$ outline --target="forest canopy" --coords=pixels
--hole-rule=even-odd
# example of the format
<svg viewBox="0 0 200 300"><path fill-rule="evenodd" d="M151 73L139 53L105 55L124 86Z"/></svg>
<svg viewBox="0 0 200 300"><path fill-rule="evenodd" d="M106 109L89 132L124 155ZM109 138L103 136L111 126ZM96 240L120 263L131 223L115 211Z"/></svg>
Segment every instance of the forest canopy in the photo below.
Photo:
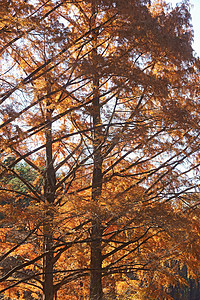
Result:
<svg viewBox="0 0 200 300"><path fill-rule="evenodd" d="M200 141L199 118L200 113L199 96L199 61L192 48L193 35L189 1L183 1L174 7L164 1L126 0L77 0L40 1L3 0L0 12L0 183L0 299L41 299L45 300L80 299L100 300L109 299L176 299L177 292L186 295L191 282L198 285L200 267L199 237L200 233L199 212L199 147Z"/></svg>

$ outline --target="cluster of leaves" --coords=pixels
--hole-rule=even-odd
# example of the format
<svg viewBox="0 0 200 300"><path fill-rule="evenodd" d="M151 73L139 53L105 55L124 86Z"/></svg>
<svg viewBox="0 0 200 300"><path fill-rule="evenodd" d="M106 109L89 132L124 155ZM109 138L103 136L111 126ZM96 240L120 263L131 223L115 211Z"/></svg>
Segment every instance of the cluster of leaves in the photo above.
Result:
<svg viewBox="0 0 200 300"><path fill-rule="evenodd" d="M7 190L10 190L10 194L9 197L5 198L6 197L1 197L1 205L3 206L7 204L11 204L13 206L20 206L20 210L21 209L25 206L31 205L30 204L31 200L28 196L27 191L28 193L28 188L24 182L23 183L23 179L27 181L28 182L34 182L37 176L37 173L27 164L23 164L15 165L13 168L9 166L14 162L15 158L9 157L3 162L3 163L8 170L7 172L4 172L4 176L2 176L0 180L0 184L5 187L7 187ZM17 191L16 192L14 196L13 191ZM39 184L38 187L39 189Z"/></svg>
<svg viewBox="0 0 200 300"><path fill-rule="evenodd" d="M0 257L1 269L0 292L5 298L9 295L26 299L87 299L89 294L91 300L107 298L119 299L124 295L141 299L171 299L170 288L175 285L187 285L187 281L179 273L179 267L187 266L188 276L195 279L199 276L199 163L199 61L193 56L189 6L186 0L173 9L163 1L128 0L124 1L105 0L41 1L3 1L7 16L2 10L0 17L1 48L0 103L0 171L1 209L3 218L1 222L1 237L2 253Z"/></svg>

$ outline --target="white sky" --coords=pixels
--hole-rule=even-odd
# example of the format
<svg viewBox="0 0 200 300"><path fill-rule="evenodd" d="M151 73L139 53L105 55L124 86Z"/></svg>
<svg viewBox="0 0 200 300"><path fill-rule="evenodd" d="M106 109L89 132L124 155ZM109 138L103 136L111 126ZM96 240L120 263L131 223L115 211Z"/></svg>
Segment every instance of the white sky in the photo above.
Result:
<svg viewBox="0 0 200 300"><path fill-rule="evenodd" d="M188 1L191 3L191 9L192 21L194 33L194 42L193 47L196 53L200 56L200 0L192 0ZM173 6L177 3L182 1L178 0L168 0L166 1L173 4Z"/></svg>

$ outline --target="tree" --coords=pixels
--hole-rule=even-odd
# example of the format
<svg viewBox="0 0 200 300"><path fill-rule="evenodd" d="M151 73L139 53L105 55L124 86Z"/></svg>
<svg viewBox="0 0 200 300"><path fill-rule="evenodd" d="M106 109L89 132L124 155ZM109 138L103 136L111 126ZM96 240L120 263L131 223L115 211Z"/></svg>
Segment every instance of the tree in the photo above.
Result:
<svg viewBox="0 0 200 300"><path fill-rule="evenodd" d="M2 62L6 62L1 79L2 84L1 111L1 176L13 175L26 185L26 197L32 199L32 205L23 210L28 223L35 214L37 218L32 221L27 236L37 240L32 258L27 262L23 252L21 262L0 279L5 286L1 291L29 284L40 290L45 300L52 300L61 297L62 291L68 283L90 277L90 300L103 299L103 281L111 280L114 275L134 272L138 274L152 270L160 263L160 250L164 260L175 255L174 249L175 245L180 249L184 244L185 234L180 229L186 218L178 206L178 196L195 187L189 172L198 167L195 155L198 150L199 135L197 126L198 110L196 103L196 68L191 46L192 37L188 7L186 2L172 10L164 3L148 5L146 1L103 1L91 0L54 3L50 1L33 6L27 2L8 3L11 18L2 27ZM31 183L13 168L24 160L37 174L35 181ZM15 190L3 188L4 196L22 195L19 187ZM2 256L2 260L26 242L25 238ZM176 225L181 238L178 244L172 234L171 233ZM20 279L19 272L27 268L35 272ZM3 163L9 155L16 158L8 167ZM63 259L68 266L63 269L61 263ZM71 257L73 252L76 257L76 264ZM14 282L7 286L9 278ZM188 161L184 168L179 166ZM22 18L18 17L20 7ZM167 246L160 249L160 243ZM88 289L88 281L83 286ZM154 212L160 216L160 221Z"/></svg>

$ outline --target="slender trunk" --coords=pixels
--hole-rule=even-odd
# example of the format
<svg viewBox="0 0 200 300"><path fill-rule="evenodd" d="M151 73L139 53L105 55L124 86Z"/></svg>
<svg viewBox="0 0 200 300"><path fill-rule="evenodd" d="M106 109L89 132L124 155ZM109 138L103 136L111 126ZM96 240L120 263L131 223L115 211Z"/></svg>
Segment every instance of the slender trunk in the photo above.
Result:
<svg viewBox="0 0 200 300"><path fill-rule="evenodd" d="M101 229L101 224L100 220L93 218L92 222L91 239L92 237L91 248L91 261L90 268L91 266L90 285L90 299L93 300L101 300L103 296L102 285L102 274L101 270L102 266L101 243L102 230Z"/></svg>
<svg viewBox="0 0 200 300"><path fill-rule="evenodd" d="M44 257L43 264L43 270L44 274L43 279L43 300L53 300L54 296L53 277L53 271L54 267L53 258L54 257L52 248L53 246L53 213L51 207L53 205L55 198L55 191L56 179L55 172L53 164L52 143L52 111L48 109L48 105L51 103L47 103L46 117L47 123L48 121L46 132L46 172L44 188L44 195L46 200L46 204L50 207L47 210L45 218L43 227L44 241L44 251L47 252L46 256Z"/></svg>
<svg viewBox="0 0 200 300"><path fill-rule="evenodd" d="M95 30L93 33L93 47L91 60L93 65L93 105L92 109L93 113L93 117L94 135L93 140L94 162L93 168L92 191L92 201L98 201L102 191L102 161L101 146L102 138L101 117L100 113L99 90L99 76L98 72L97 49L97 38L98 34ZM90 265L91 269L90 282L90 300L101 300L103 296L102 287L102 251L101 247L102 231L101 220L97 214L93 213L92 217L91 228L91 258ZM97 7L93 1L92 8L91 28L94 28L96 25L96 19Z"/></svg>
<svg viewBox="0 0 200 300"><path fill-rule="evenodd" d="M45 223L43 227L44 235L44 251L48 253L44 258L43 263L43 270L44 274L43 279L43 300L53 300L54 295L53 282L53 266L54 268L53 259L53 253L52 251L53 241L52 226L51 228L52 217L50 213L48 213L46 217L46 219Z"/></svg>

